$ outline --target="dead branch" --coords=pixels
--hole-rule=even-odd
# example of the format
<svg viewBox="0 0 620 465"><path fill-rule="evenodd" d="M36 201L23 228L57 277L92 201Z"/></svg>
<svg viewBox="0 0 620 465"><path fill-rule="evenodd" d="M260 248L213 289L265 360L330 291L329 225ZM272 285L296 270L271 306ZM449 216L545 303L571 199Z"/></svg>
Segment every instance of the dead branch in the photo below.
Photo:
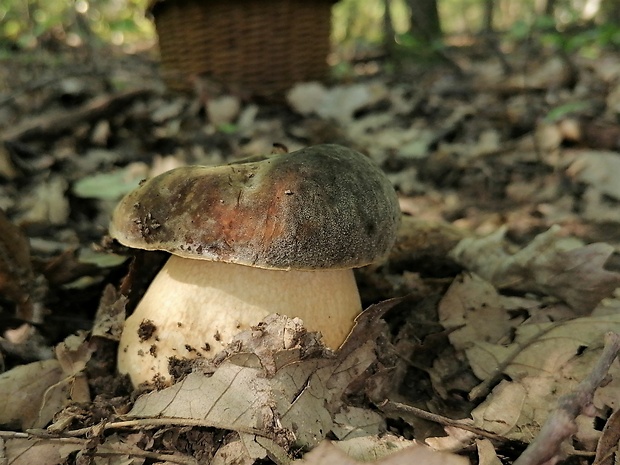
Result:
<svg viewBox="0 0 620 465"><path fill-rule="evenodd" d="M99 96L92 99L80 107L66 111L58 111L46 114L39 117L30 119L12 129L8 129L0 138L0 142L9 142L30 140L40 137L50 137L71 129L79 124L99 119L115 113L125 106L137 99L145 97L151 94L154 90L147 88L139 88L108 95Z"/></svg>
<svg viewBox="0 0 620 465"><path fill-rule="evenodd" d="M376 405L380 410L386 413L396 413L413 415L419 418L445 426L457 428L474 433L475 435L497 441L506 441L505 437L496 434L474 426L463 420L454 420L441 415L436 414L408 405L386 399L381 403Z"/></svg>

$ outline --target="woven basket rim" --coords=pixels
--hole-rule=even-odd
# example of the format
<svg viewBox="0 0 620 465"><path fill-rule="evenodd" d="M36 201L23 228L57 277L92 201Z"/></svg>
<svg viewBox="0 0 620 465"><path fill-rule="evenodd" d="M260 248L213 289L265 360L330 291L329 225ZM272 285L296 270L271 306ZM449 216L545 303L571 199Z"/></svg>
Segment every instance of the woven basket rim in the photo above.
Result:
<svg viewBox="0 0 620 465"><path fill-rule="evenodd" d="M153 11L156 6L166 3L172 3L174 0L149 0L145 10L145 16L153 18ZM325 2L326 1L333 4L337 3L340 0L309 0L317 2L321 1ZM225 1L229 2L233 0L196 0L199 1ZM308 0L298 0L307 2ZM257 0L255 1L261 1Z"/></svg>

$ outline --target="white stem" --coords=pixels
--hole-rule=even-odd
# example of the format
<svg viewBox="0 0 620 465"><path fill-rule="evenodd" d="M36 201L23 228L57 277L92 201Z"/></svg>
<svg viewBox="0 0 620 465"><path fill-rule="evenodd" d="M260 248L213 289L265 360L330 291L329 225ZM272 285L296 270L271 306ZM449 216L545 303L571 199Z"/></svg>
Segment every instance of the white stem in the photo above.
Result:
<svg viewBox="0 0 620 465"><path fill-rule="evenodd" d="M354 319L361 310L361 304L352 270L292 271L268 270L233 264L189 259L172 256L154 280L134 312L126 321L119 347L118 366L121 373L128 373L134 385L152 381L156 375L168 380L168 357L190 358L198 356L211 357L221 350L236 334L260 322L269 314L278 313L301 318L309 331L321 331L326 346L336 349L340 346L352 328ZM155 330L148 339L144 339L145 333L139 328L146 319L153 323Z"/></svg>

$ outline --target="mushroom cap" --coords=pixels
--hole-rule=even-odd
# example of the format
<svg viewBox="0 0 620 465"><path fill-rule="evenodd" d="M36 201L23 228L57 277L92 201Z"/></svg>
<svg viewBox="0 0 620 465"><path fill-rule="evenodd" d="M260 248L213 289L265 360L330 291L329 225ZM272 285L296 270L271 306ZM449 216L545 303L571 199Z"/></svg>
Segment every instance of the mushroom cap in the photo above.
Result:
<svg viewBox="0 0 620 465"><path fill-rule="evenodd" d="M376 261L386 255L393 244L400 218L400 211L395 191L384 173L364 155L343 146L328 144L309 147L298 151L214 167L190 166L174 169L144 182L122 199L114 211L109 233L124 245L139 249L167 251L181 257L225 262L271 269L293 269L304 270L350 268L359 267Z"/></svg>

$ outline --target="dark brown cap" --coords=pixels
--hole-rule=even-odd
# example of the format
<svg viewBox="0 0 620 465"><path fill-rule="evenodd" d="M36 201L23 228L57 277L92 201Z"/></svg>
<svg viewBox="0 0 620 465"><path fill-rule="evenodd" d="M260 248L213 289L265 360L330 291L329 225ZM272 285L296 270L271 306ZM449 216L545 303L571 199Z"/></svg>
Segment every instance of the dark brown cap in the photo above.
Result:
<svg viewBox="0 0 620 465"><path fill-rule="evenodd" d="M365 156L348 148L336 145L317 145L294 152L267 157L259 161L244 161L216 167L191 166L174 169L147 181L123 198L115 210L109 233L124 245L138 249L163 250L182 257L226 262L272 269L297 269L302 270L355 268L374 262L386 255L393 244L400 218L400 212L396 194L384 173Z"/></svg>

